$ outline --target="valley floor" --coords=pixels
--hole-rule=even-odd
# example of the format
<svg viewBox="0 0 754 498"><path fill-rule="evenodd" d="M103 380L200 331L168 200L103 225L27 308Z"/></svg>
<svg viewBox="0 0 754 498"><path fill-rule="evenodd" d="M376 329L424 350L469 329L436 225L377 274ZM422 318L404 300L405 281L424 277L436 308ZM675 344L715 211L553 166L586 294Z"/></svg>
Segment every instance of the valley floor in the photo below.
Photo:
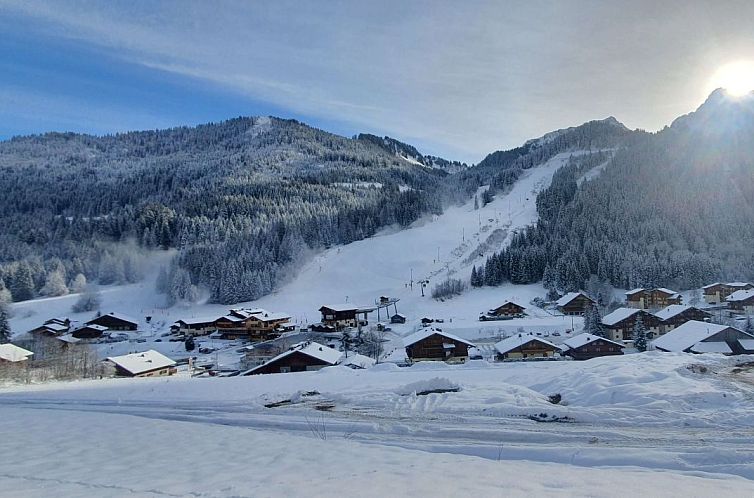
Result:
<svg viewBox="0 0 754 498"><path fill-rule="evenodd" d="M479 361L460 366L420 364L404 369L388 363L362 372L335 366L316 372L216 379L199 378L119 379L11 387L0 392L0 430L13 455L0 469L0 494L11 496L254 496L459 496L475 494L481 496L752 496L754 492L754 373L735 365L754 358L650 353L585 361L490 364ZM562 395L559 405L547 400L553 393Z"/></svg>

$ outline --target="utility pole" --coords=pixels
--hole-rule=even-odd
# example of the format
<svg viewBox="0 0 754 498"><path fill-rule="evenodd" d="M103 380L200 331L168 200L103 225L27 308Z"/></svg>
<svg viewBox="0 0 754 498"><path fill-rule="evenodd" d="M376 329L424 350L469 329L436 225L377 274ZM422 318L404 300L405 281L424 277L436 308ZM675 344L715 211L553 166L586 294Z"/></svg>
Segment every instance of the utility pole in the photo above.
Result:
<svg viewBox="0 0 754 498"><path fill-rule="evenodd" d="M409 284L411 289L413 289L413 270L414 269L410 268L410 280Z"/></svg>

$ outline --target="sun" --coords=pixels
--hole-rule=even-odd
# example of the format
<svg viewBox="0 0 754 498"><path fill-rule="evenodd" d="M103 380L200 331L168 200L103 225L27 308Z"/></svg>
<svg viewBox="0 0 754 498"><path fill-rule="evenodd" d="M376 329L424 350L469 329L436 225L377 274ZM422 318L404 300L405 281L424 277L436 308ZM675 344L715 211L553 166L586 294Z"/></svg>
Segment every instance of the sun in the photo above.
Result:
<svg viewBox="0 0 754 498"><path fill-rule="evenodd" d="M754 91L754 61L741 60L723 65L715 72L711 80L713 88L724 88L729 95L737 97L743 96Z"/></svg>

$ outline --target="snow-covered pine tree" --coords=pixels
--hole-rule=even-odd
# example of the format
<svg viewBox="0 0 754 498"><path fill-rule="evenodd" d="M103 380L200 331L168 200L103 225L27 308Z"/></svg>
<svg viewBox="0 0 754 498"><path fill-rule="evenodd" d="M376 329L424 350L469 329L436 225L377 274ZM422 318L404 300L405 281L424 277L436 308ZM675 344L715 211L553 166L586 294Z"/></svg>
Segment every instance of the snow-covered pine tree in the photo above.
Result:
<svg viewBox="0 0 754 498"><path fill-rule="evenodd" d="M591 305L586 308L584 315L584 327L583 331L586 333L602 337L607 337L602 323L602 319L599 310L596 306Z"/></svg>
<svg viewBox="0 0 754 498"><path fill-rule="evenodd" d="M648 346L647 341L647 332L646 328L643 323L641 316L638 316L635 323L633 331L633 339L635 348L639 351L642 352L646 351Z"/></svg>
<svg viewBox="0 0 754 498"><path fill-rule="evenodd" d="M6 343L10 342L12 333L9 322L9 315L7 307L5 303L0 303L0 343Z"/></svg>

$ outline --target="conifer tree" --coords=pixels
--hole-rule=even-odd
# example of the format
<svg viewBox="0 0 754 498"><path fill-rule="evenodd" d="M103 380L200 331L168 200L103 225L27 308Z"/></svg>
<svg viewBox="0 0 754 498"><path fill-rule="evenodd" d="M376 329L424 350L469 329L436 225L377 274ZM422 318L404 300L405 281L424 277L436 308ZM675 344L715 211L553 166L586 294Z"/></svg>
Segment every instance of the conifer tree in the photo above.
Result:
<svg viewBox="0 0 754 498"><path fill-rule="evenodd" d="M633 339L635 348L639 351L642 352L646 351L648 346L647 341L647 333L646 328L643 323L642 317L638 316L635 323L633 331Z"/></svg>

